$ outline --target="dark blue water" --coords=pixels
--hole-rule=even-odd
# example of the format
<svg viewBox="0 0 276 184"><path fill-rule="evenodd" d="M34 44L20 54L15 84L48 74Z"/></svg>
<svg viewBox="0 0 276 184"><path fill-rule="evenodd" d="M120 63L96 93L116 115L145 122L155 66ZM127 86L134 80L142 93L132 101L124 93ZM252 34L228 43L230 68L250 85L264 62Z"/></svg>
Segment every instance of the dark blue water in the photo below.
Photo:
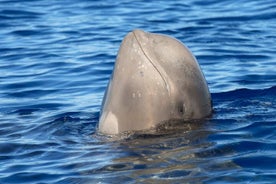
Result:
<svg viewBox="0 0 276 184"><path fill-rule="evenodd" d="M276 179L276 13L276 0L245 0L235 1L229 0L155 1L149 2L124 0L120 1L108 0L104 1L66 0L53 1L45 0L0 0L0 163L0 183L124 183L275 183ZM180 125L178 131L168 132L162 135L154 134L132 136L120 141L108 141L96 133L102 97L110 75L121 40L130 30L137 28L147 31L166 34L175 37L185 43L197 58L206 77L212 95L215 113L212 118L202 123L188 123Z"/></svg>

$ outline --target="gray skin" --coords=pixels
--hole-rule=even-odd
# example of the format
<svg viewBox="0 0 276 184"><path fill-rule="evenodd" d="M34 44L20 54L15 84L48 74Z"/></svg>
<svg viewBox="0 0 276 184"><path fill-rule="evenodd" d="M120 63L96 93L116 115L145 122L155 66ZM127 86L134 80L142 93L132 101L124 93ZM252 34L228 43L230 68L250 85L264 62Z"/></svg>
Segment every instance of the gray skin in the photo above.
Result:
<svg viewBox="0 0 276 184"><path fill-rule="evenodd" d="M118 134L127 131L135 131L153 128L160 123L172 120L190 120L201 119L208 116L212 113L212 109L211 98L207 84L203 74L195 58L189 50L180 41L165 35L149 33L141 30L135 30L127 34L122 42L116 60L113 73L110 80L103 100L101 113L99 123L99 132L106 134Z"/></svg>

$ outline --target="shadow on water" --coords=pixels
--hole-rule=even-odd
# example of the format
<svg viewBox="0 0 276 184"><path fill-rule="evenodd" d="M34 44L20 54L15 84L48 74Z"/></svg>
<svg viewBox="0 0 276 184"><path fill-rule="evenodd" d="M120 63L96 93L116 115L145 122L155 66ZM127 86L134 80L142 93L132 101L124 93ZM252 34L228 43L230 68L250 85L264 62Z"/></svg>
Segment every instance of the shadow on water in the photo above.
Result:
<svg viewBox="0 0 276 184"><path fill-rule="evenodd" d="M96 135L100 139L108 139L107 141L110 147L110 153L114 150L123 154L114 158L107 164L96 171L94 170L86 174L92 174L100 175L101 180L99 181L108 183L116 179L117 182L128 182L149 183L176 183L183 182L187 183L202 182L206 180L210 177L205 173L209 170L226 170L238 168L239 167L230 161L217 160L213 164L213 168L209 168L210 164L218 155L225 154L229 154L234 150L224 150L221 148L216 148L215 142L208 140L209 136L215 132L208 127L208 122L197 121L191 122L172 121L160 125L160 126L154 129L137 133L128 133L124 134L119 137L111 137L107 138L100 135Z"/></svg>

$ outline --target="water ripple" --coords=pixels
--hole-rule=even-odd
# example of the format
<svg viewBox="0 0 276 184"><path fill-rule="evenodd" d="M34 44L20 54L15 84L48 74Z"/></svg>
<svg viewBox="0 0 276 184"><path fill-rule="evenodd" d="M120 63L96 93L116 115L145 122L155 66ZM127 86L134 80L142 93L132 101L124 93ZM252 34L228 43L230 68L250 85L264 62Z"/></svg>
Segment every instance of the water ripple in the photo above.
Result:
<svg viewBox="0 0 276 184"><path fill-rule="evenodd" d="M115 181L119 183L269 183L275 182L275 143L276 85L275 66L276 62L275 51L276 32L275 11L276 5L273 0L253 1L242 0L238 2L229 0L223 1L214 0L208 1L170 1L150 2L125 0L121 1L77 1L63 0L57 1L33 0L29 1L9 0L2 0L0 8L0 74L0 158L1 162L0 175L0 183L111 183ZM97 126L102 98L116 58L116 53L125 34L135 28L169 35L178 39L185 43L195 55L206 77L212 96L214 107L214 115L203 122L187 122L161 126L156 131L139 134L124 135L124 139L116 140L97 134Z"/></svg>

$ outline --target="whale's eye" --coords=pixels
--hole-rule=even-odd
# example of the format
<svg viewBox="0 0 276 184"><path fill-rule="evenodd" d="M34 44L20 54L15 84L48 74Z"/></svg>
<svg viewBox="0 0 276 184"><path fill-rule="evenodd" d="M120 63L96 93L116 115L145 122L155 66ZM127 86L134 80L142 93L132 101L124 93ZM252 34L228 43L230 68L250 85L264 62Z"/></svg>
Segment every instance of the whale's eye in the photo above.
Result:
<svg viewBox="0 0 276 184"><path fill-rule="evenodd" d="M178 105L178 112L182 115L184 115L185 111L185 107L183 102L180 102Z"/></svg>

